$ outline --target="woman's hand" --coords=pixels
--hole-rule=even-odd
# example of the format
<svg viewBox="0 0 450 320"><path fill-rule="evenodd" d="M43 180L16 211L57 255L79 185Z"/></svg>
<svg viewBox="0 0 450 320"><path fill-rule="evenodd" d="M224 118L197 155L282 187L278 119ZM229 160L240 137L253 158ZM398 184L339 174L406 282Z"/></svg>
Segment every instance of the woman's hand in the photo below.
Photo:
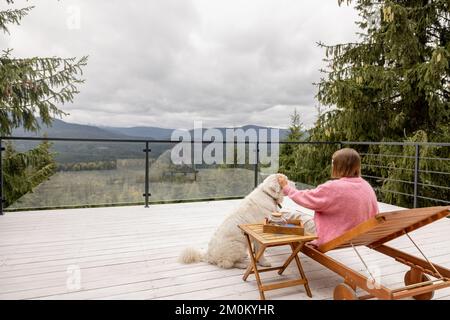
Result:
<svg viewBox="0 0 450 320"><path fill-rule="evenodd" d="M287 179L284 175L279 174L278 177L278 182L281 188L283 188L288 184L288 180Z"/></svg>

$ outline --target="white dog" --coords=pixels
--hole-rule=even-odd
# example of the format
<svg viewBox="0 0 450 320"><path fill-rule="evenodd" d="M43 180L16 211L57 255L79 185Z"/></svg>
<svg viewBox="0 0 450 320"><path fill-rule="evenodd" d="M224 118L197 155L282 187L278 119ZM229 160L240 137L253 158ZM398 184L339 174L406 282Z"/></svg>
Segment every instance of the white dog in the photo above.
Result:
<svg viewBox="0 0 450 320"><path fill-rule="evenodd" d="M265 217L269 217L272 212L277 211L277 205L282 203L284 195L278 182L277 174L272 174L265 179L260 185L247 196L243 200L237 209L228 216L215 232L209 243L207 253L202 253L194 248L188 248L183 251L180 256L180 262L185 263L192 263L201 261L205 261L223 268L246 268L248 264L248 254L247 243L244 234L237 226L241 224L249 224L262 223ZM263 255L258 262L261 266L272 266Z"/></svg>

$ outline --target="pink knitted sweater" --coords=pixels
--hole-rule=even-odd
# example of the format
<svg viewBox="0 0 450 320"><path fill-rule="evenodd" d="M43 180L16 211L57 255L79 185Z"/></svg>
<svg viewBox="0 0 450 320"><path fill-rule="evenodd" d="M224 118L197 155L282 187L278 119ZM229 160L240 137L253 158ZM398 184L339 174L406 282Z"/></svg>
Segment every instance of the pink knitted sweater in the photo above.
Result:
<svg viewBox="0 0 450 320"><path fill-rule="evenodd" d="M319 246L337 237L362 222L374 216L378 213L378 205L376 196L374 191L367 181L360 177L350 178L343 177L337 180L330 180L314 189L310 190L299 190L286 186L283 189L284 194L300 205L307 208L315 211L314 220L318 239L313 243Z"/></svg>

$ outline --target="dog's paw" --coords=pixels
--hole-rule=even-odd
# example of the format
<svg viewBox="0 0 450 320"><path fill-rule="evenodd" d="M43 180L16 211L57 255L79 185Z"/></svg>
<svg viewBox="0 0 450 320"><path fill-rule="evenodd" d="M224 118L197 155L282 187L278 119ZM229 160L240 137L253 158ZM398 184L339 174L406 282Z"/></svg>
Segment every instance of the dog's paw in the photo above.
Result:
<svg viewBox="0 0 450 320"><path fill-rule="evenodd" d="M270 267L273 265L268 260L264 258L265 259L260 259L258 262L259 265L263 267Z"/></svg>
<svg viewBox="0 0 450 320"><path fill-rule="evenodd" d="M225 269L229 269L233 267L234 265L235 264L231 261L227 260L221 260L223 261L219 261L216 263L218 267Z"/></svg>
<svg viewBox="0 0 450 320"><path fill-rule="evenodd" d="M248 263L242 262L236 262L234 265L234 267L241 269L247 269L248 265Z"/></svg>

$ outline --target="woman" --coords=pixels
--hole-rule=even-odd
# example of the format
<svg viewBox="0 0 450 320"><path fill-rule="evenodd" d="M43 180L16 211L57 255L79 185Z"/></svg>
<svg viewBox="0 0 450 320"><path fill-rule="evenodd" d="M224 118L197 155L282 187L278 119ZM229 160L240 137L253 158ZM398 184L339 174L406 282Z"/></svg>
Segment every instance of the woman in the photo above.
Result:
<svg viewBox="0 0 450 320"><path fill-rule="evenodd" d="M348 148L344 148L335 152L332 157L332 172L331 176L335 180L330 180L314 189L310 190L299 190L289 186L286 178L280 174L278 177L279 183L283 190L284 194L300 205L307 208L315 211L314 217L307 214L303 214L299 217L303 222L307 231L311 233L315 232L318 238L313 244L319 246L339 236L355 226L378 214L378 205L376 196L374 191L367 181L361 178L361 160L359 155L354 149Z"/></svg>

